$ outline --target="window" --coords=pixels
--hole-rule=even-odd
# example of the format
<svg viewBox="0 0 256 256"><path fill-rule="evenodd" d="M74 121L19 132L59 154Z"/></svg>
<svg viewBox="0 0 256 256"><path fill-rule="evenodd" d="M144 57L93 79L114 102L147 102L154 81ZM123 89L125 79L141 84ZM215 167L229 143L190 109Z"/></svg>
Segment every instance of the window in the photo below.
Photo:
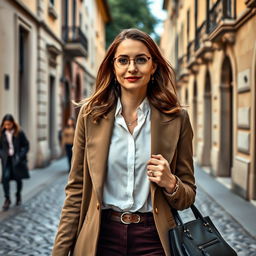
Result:
<svg viewBox="0 0 256 256"><path fill-rule="evenodd" d="M181 57L183 56L184 52L184 25L182 22L181 29L179 35L180 39L179 44L180 52L178 52L178 56Z"/></svg>
<svg viewBox="0 0 256 256"><path fill-rule="evenodd" d="M189 102L187 101L189 101L188 92L188 88L186 88L185 91L185 102L187 106Z"/></svg>
<svg viewBox="0 0 256 256"><path fill-rule="evenodd" d="M83 24L83 17L81 11L79 14L79 27L81 28Z"/></svg>
<svg viewBox="0 0 256 256"><path fill-rule="evenodd" d="M190 40L190 10L188 10L187 13L187 42L191 41Z"/></svg>
<svg viewBox="0 0 256 256"><path fill-rule="evenodd" d="M175 68L178 69L178 63L179 49L179 38L180 37L176 36L175 41Z"/></svg>
<svg viewBox="0 0 256 256"><path fill-rule="evenodd" d="M195 39L197 36L197 31L196 33L197 29L197 25L198 11L198 0L194 0L195 11L194 15L195 19L194 17L195 25Z"/></svg>
<svg viewBox="0 0 256 256"><path fill-rule="evenodd" d="M68 11L68 0L65 0L64 7L64 23L65 27L68 27L68 17L69 19L68 14L69 14Z"/></svg>
<svg viewBox="0 0 256 256"><path fill-rule="evenodd" d="M48 13L53 19L57 19L58 16L56 10L55 9L55 5L54 7L55 0L49 0Z"/></svg>

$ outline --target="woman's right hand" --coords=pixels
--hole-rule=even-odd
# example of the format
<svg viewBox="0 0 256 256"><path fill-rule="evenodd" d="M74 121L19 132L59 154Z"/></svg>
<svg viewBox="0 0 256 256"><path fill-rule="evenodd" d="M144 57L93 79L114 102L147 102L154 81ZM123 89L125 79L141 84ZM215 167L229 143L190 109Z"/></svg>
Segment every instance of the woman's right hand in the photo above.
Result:
<svg viewBox="0 0 256 256"><path fill-rule="evenodd" d="M172 193L174 191L177 181L175 175L171 172L169 162L160 154L156 155L152 155L150 159L147 164L147 172L149 180L155 183L159 186L165 189L168 193Z"/></svg>

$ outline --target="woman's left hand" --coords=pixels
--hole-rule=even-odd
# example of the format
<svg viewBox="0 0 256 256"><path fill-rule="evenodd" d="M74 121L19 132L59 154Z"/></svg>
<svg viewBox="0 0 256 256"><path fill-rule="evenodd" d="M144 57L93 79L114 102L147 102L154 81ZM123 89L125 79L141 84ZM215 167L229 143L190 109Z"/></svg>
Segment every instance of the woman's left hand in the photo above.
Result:
<svg viewBox="0 0 256 256"><path fill-rule="evenodd" d="M177 181L175 176L172 174L168 161L160 154L156 155L152 155L150 159L147 164L147 174L149 178L150 181L154 182L159 186L165 188L165 189L168 193L172 193L175 187Z"/></svg>
<svg viewBox="0 0 256 256"><path fill-rule="evenodd" d="M16 153L15 155L14 153L13 160L13 165L16 166L20 163L20 156Z"/></svg>

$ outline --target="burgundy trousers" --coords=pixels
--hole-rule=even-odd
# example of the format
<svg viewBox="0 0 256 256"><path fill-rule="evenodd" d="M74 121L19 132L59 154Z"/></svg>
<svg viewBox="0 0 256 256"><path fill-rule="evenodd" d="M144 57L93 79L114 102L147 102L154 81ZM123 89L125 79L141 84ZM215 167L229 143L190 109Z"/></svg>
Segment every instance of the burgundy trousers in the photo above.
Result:
<svg viewBox="0 0 256 256"><path fill-rule="evenodd" d="M153 218L153 214L149 214L142 223L132 224L125 224L114 221L110 219L108 210L103 210L102 212L101 227L98 244L97 251L97 256L165 256L165 254L159 238Z"/></svg>

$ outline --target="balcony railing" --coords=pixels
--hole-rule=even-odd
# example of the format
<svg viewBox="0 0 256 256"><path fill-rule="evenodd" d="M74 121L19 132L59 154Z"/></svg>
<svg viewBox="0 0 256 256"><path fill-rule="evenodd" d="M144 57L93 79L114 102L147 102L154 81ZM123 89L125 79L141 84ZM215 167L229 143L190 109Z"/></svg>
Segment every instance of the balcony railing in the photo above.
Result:
<svg viewBox="0 0 256 256"><path fill-rule="evenodd" d="M208 34L207 33L207 21L204 21L201 26L197 29L196 35L195 46L195 50L199 49L203 40L204 35Z"/></svg>
<svg viewBox="0 0 256 256"><path fill-rule="evenodd" d="M231 19L235 18L234 14L232 12L232 0L218 0L213 6L209 12L209 31L207 32L211 33L218 25L222 20L227 19Z"/></svg>
<svg viewBox="0 0 256 256"><path fill-rule="evenodd" d="M187 47L187 62L189 63L191 59L191 58L193 55L195 48L195 41L194 40L190 42L189 43Z"/></svg>
<svg viewBox="0 0 256 256"><path fill-rule="evenodd" d="M73 56L73 57L77 57L82 56L86 57L88 52L88 40L86 36L80 28L81 27L71 26L73 27L64 26L62 29L62 33L64 42L66 43L65 48L66 52Z"/></svg>
<svg viewBox="0 0 256 256"><path fill-rule="evenodd" d="M202 42L203 44L205 38L209 35L220 25L223 20L228 19L235 19L235 4L234 6L235 1L233 0L217 0L210 10L208 12L208 17L196 31L195 46L195 50L198 50L201 46L202 48Z"/></svg>
<svg viewBox="0 0 256 256"><path fill-rule="evenodd" d="M186 64L187 60L186 59L187 55L186 54L182 55L179 59L178 57L178 65L176 71L176 75L178 79L179 79L185 75L186 73Z"/></svg>

